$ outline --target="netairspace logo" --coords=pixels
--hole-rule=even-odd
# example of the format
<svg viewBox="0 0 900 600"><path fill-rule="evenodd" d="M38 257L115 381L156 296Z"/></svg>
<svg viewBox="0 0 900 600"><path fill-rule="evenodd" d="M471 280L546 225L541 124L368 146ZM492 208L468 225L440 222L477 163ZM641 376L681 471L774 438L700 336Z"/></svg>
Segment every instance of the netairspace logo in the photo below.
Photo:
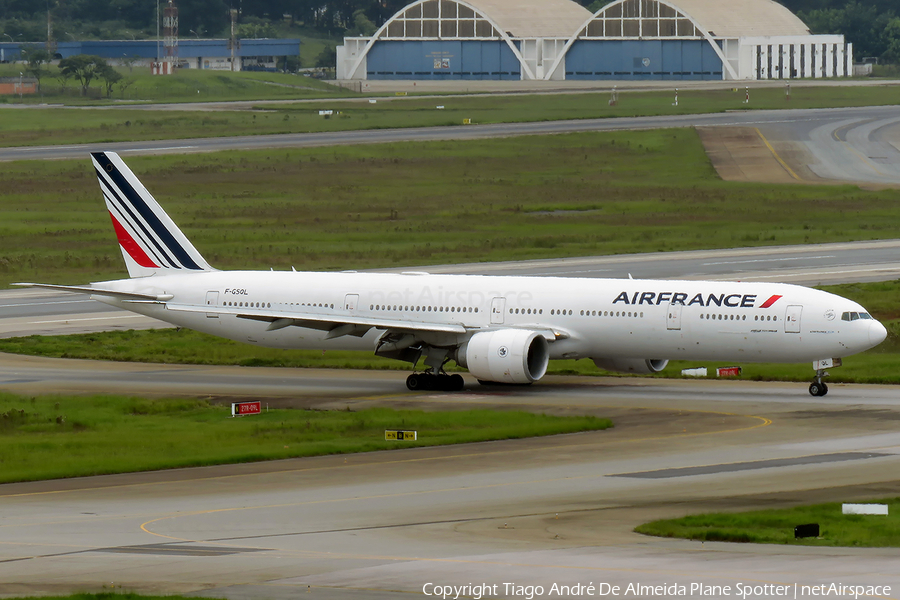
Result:
<svg viewBox="0 0 900 600"><path fill-rule="evenodd" d="M838 598L883 597L891 595L892 586L864 585L848 585L840 583L829 583L816 585L790 584L760 584L710 585L701 583L648 585L637 583L630 583L626 585L614 585L610 583L562 585L555 583L548 587L537 585L523 585L511 583L487 584L446 585L427 583L422 588L423 595L449 600L495 598L522 598L526 600L543 597L686 597L739 598L746 600L753 598L824 598L831 597Z"/></svg>

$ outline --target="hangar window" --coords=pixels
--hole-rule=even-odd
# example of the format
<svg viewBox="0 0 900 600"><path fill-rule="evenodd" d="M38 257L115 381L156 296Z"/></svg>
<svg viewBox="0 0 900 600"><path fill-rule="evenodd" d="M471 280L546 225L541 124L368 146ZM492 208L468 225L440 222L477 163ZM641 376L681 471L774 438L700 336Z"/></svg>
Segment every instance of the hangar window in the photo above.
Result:
<svg viewBox="0 0 900 600"><path fill-rule="evenodd" d="M396 16L387 26L380 35L381 38L428 38L447 39L496 38L501 37L486 18L470 7L460 5L454 0L431 0L412 6Z"/></svg>
<svg viewBox="0 0 900 600"><path fill-rule="evenodd" d="M476 22L476 37L483 38L494 38L499 36L494 28L486 21L480 20Z"/></svg>
<svg viewBox="0 0 900 600"><path fill-rule="evenodd" d="M436 20L426 20L422 22L422 37L431 38L437 38L439 30L439 22Z"/></svg>
<svg viewBox="0 0 900 600"><path fill-rule="evenodd" d="M441 19L453 19L457 18L457 4L449 0L442 0L440 5L441 15Z"/></svg>
<svg viewBox="0 0 900 600"><path fill-rule="evenodd" d="M622 4L622 10L624 18L632 18L641 16L641 4L640 0L628 0Z"/></svg>
<svg viewBox="0 0 900 600"><path fill-rule="evenodd" d="M418 20L412 21L407 20L409 21L405 21L406 31L406 37L422 37L422 21Z"/></svg>
<svg viewBox="0 0 900 600"><path fill-rule="evenodd" d="M405 21L401 20L397 20L390 23L388 27L387 34L388 37L404 37L405 35L404 27Z"/></svg>
<svg viewBox="0 0 900 600"><path fill-rule="evenodd" d="M634 38L664 38L668 37L695 38L703 37L703 33L695 27L693 22L689 17L673 8L662 4L656 0L620 0L596 13L595 17L578 35L582 38L615 38L619 37Z"/></svg>

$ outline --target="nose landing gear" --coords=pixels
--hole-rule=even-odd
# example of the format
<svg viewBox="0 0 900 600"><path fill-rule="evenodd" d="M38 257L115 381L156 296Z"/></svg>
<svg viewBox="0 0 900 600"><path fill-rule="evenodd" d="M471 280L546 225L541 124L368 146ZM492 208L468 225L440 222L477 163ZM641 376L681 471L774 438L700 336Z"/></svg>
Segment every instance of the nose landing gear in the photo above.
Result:
<svg viewBox="0 0 900 600"><path fill-rule="evenodd" d="M810 383L809 390L810 394L815 397L824 397L828 392L828 386L821 380L829 374L823 369L817 369L814 383Z"/></svg>

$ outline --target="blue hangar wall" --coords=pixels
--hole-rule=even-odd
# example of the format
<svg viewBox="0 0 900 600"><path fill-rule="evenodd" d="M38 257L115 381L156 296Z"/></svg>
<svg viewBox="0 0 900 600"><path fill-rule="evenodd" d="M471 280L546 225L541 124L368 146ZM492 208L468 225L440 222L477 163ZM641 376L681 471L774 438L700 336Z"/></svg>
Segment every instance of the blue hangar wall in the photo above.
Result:
<svg viewBox="0 0 900 600"><path fill-rule="evenodd" d="M442 41L434 40L408 41L377 41L367 54L367 78L373 80L521 80L521 66L514 53L504 41Z"/></svg>
<svg viewBox="0 0 900 600"><path fill-rule="evenodd" d="M565 61L567 80L723 80L723 63L707 40L577 40L568 51Z"/></svg>

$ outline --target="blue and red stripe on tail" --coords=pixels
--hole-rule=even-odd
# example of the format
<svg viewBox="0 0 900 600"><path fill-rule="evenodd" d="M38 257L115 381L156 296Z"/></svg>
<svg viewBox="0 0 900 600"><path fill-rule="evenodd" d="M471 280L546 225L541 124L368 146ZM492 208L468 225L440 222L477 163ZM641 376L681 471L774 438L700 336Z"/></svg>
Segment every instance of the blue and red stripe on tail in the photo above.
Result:
<svg viewBox="0 0 900 600"><path fill-rule="evenodd" d="M214 271L196 249L117 154L112 152L95 152L91 156L130 277L143 277L163 272L186 271Z"/></svg>

